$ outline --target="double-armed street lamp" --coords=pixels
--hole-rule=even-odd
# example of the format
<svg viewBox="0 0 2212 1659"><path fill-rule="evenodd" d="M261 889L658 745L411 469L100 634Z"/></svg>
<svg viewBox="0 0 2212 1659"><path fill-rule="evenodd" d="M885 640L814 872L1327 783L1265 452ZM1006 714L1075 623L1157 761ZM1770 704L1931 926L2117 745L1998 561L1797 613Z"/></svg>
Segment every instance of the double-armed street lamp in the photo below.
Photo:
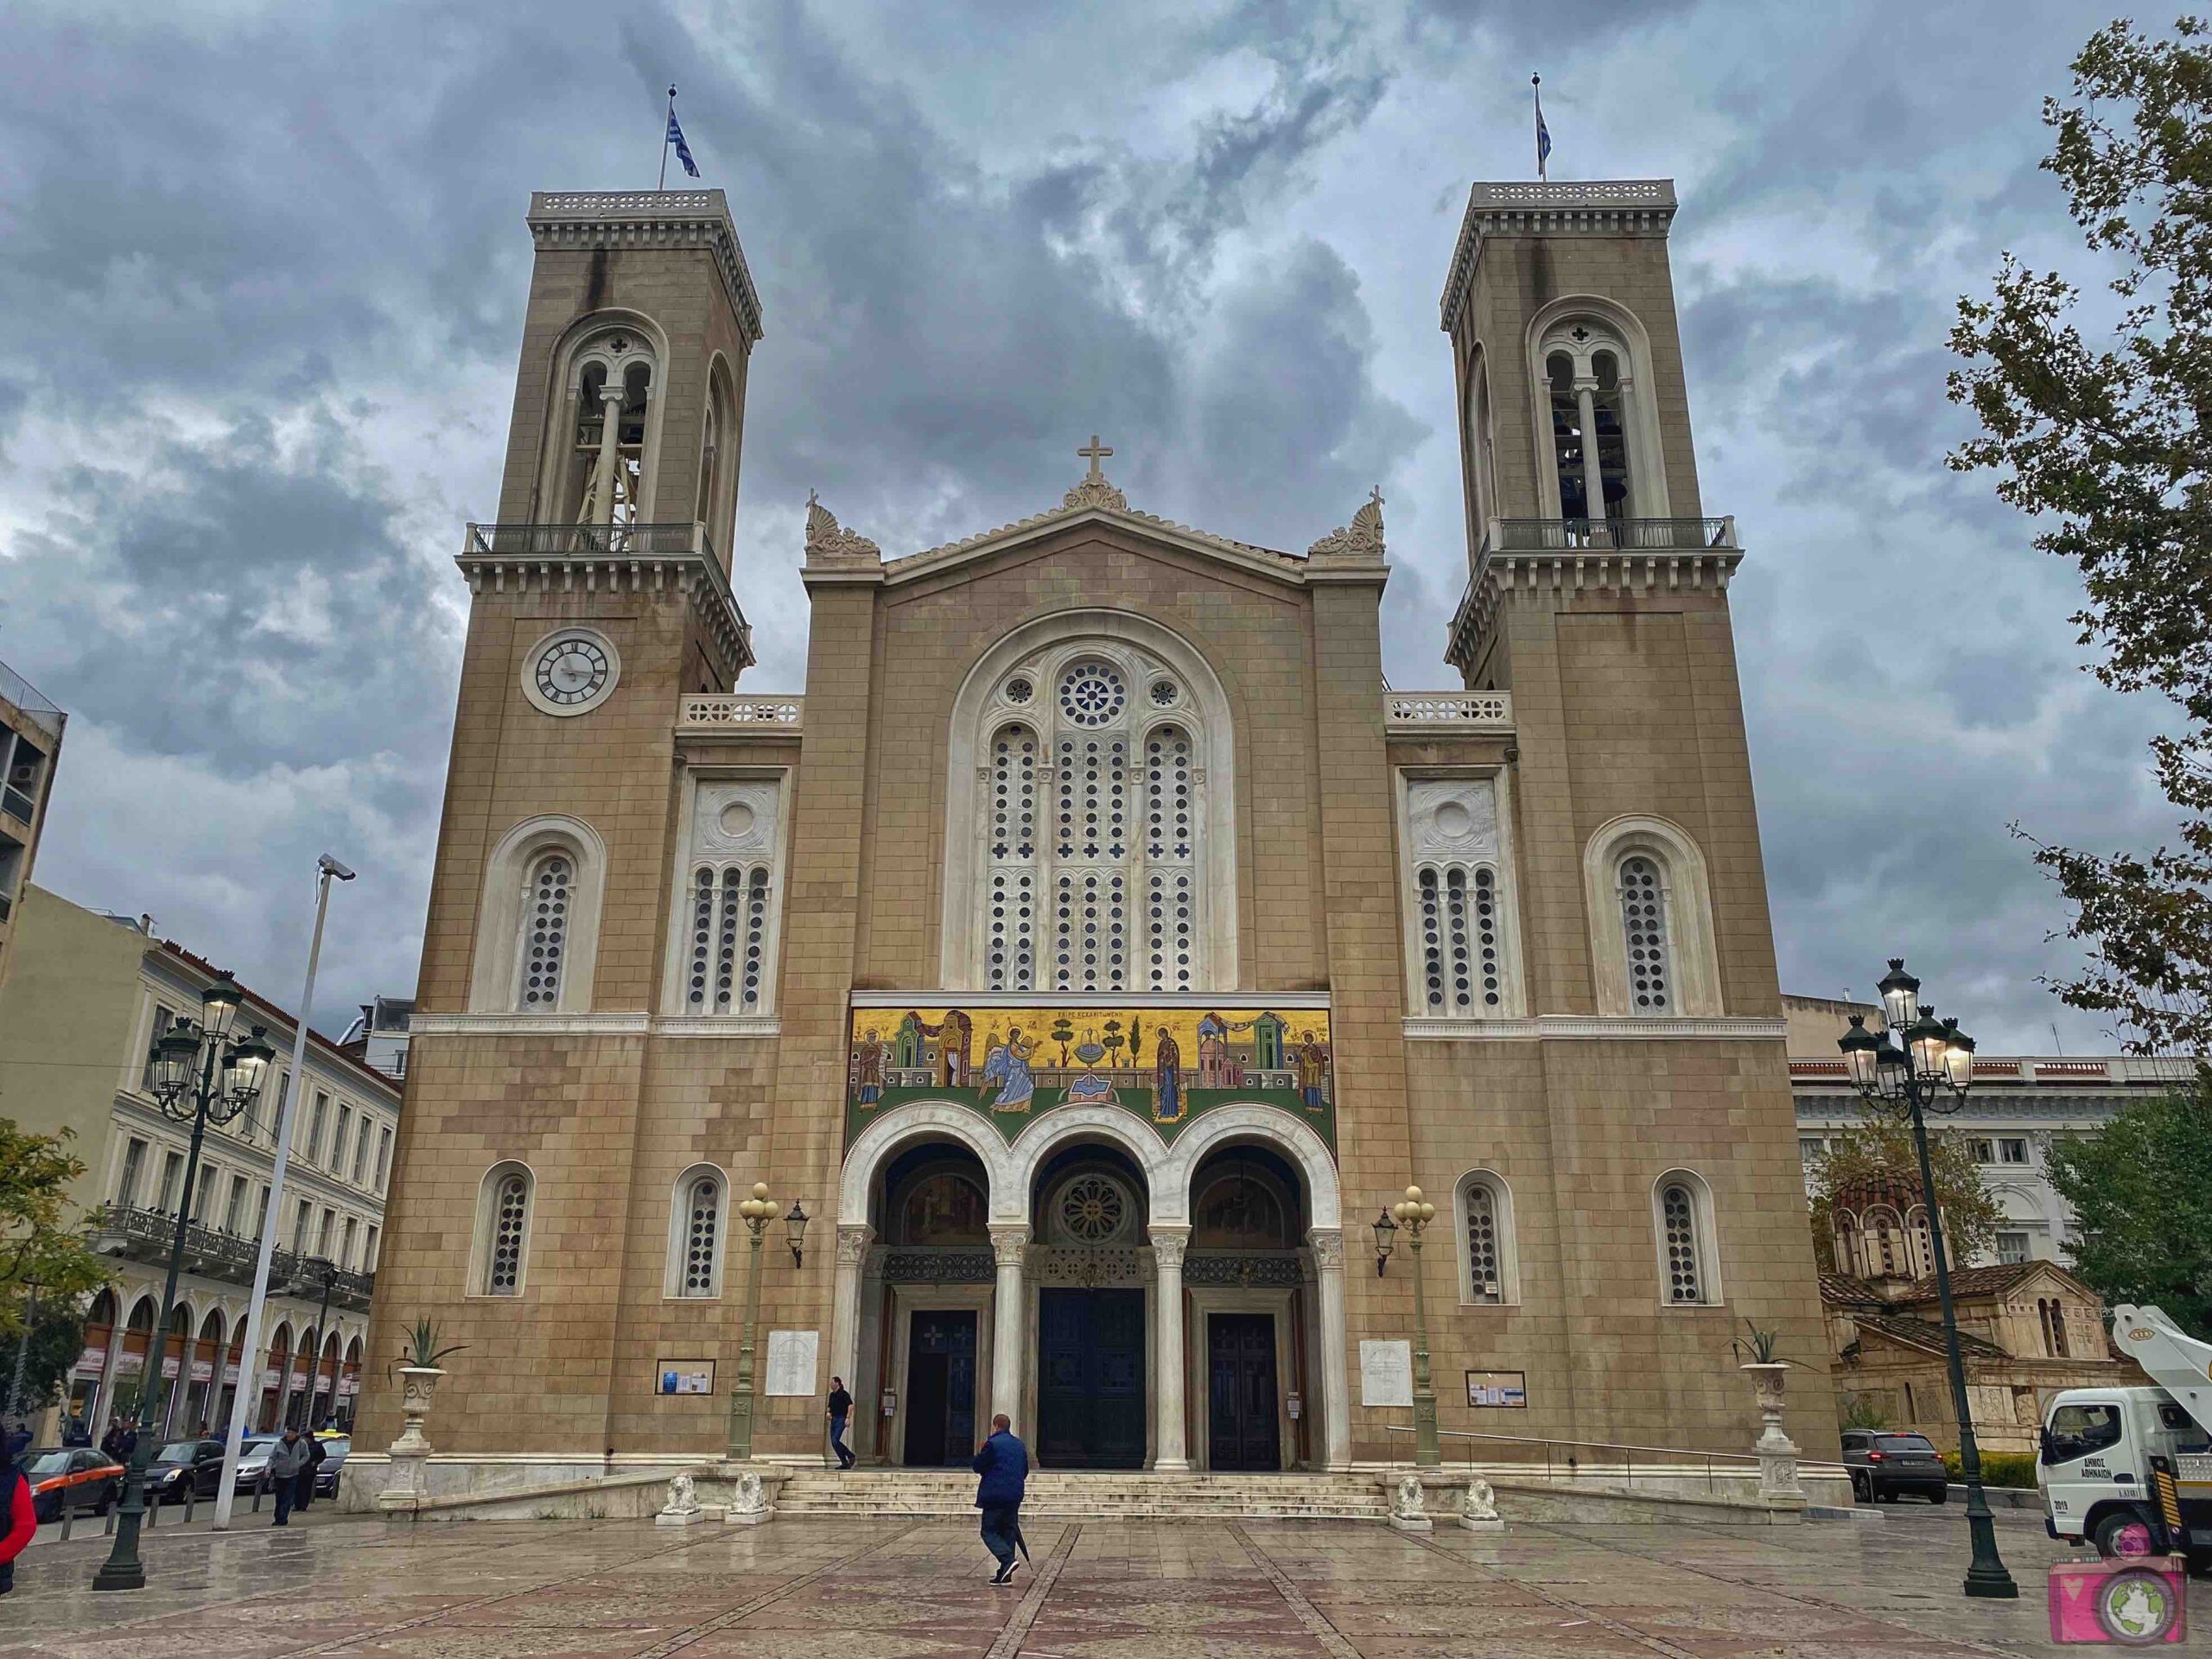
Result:
<svg viewBox="0 0 2212 1659"><path fill-rule="evenodd" d="M799 1201L785 1214L765 1182L756 1182L737 1209L750 1234L745 1313L736 1379L731 1395L727 1458L734 1462L750 1459L753 1421L754 1359L762 1247L766 1226L780 1216L785 1221L787 1240L796 1266L803 1265L804 1238L810 1218Z"/></svg>
<svg viewBox="0 0 2212 1659"><path fill-rule="evenodd" d="M1383 1271L1398 1231L1404 1230L1414 1256L1412 1272L1414 1284L1415 1337L1413 1351L1413 1406L1414 1419L1416 1465L1425 1467L1440 1467L1440 1449L1435 1397L1433 1390L1421 1259L1424 1231L1438 1213L1433 1203L1426 1202L1419 1185L1408 1185L1403 1198L1380 1214L1372 1226L1376 1243L1378 1277Z"/></svg>
<svg viewBox="0 0 2212 1659"><path fill-rule="evenodd" d="M1913 1131L1945 1339L1949 1379L1958 1424L1973 1554L1963 1592L1974 1598L2018 1599L2018 1589L1999 1558L1974 1431L1951 1288L1942 1217L1932 1175L1925 1115L1949 1116L1961 1109L1972 1082L1974 1042L1959 1029L1956 1019L1936 1020L1934 1009L1919 1002L1920 981L1905 972L1903 957L1890 959L1890 971L1878 984L1888 1028L1879 1036L1865 1030L1862 1015L1851 1015L1850 1028L1839 1043L1852 1082L1870 1107L1889 1116L1907 1116ZM1892 1032L1902 1036L1902 1046L1891 1039Z"/></svg>
<svg viewBox="0 0 2212 1659"><path fill-rule="evenodd" d="M145 1473L161 1443L158 1428L166 1410L166 1357L204 1139L208 1124L225 1125L237 1118L258 1097L275 1052L257 1025L242 1039L232 1033L244 995L229 972L219 972L202 995L200 1019L195 1023L182 1016L153 1044L149 1065L149 1088L165 1116L191 1125L188 1157L178 1206L147 1392L151 1409L143 1414L136 1448L129 1459L111 1553L92 1581L95 1591L143 1588L146 1574L137 1548L145 1508Z"/></svg>

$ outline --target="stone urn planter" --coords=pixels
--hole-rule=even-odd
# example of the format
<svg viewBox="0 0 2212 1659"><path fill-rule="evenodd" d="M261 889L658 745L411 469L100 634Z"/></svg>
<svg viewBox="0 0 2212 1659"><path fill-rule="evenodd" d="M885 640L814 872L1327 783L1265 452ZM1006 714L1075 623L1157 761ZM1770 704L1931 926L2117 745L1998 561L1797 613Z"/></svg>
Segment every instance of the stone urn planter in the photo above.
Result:
<svg viewBox="0 0 2212 1659"><path fill-rule="evenodd" d="M1763 1500L1775 1505L1802 1505L1806 1497L1798 1476L1798 1449L1782 1428L1785 1374L1789 1366L1785 1361L1744 1363L1739 1368L1751 1381L1763 1427L1752 1448L1759 1459L1761 1472L1760 1494Z"/></svg>
<svg viewBox="0 0 2212 1659"><path fill-rule="evenodd" d="M389 1449L395 1454L426 1455L433 1449L423 1432L438 1382L447 1372L436 1366L402 1365L395 1369L403 1381L402 1412L403 1431Z"/></svg>

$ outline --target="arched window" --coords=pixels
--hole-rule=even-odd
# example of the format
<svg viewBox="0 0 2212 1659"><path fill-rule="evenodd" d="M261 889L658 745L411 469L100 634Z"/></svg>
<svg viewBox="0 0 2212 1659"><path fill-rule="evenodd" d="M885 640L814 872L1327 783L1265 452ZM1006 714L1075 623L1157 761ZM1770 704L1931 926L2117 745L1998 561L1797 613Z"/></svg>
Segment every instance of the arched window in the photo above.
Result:
<svg viewBox="0 0 2212 1659"><path fill-rule="evenodd" d="M1662 1302L1671 1306L1716 1305L1720 1300L1710 1190L1700 1176L1678 1169L1662 1175L1653 1188L1654 1222L1658 1244Z"/></svg>
<svg viewBox="0 0 2212 1659"><path fill-rule="evenodd" d="M709 1299L720 1296L726 1184L719 1170L708 1166L694 1166L677 1179L673 1197L666 1294L679 1298Z"/></svg>
<svg viewBox="0 0 2212 1659"><path fill-rule="evenodd" d="M1628 547L1642 544L1636 520L1665 520L1669 507L1654 399L1648 334L1636 318L1616 303L1592 296L1567 296L1547 305L1531 320L1529 365L1542 438L1538 446L1539 498L1560 520L1564 546Z"/></svg>
<svg viewBox="0 0 2212 1659"><path fill-rule="evenodd" d="M648 497L654 470L651 461L658 435L659 347L652 331L639 322L600 318L581 324L562 353L562 401L550 439L543 477L551 517L561 523L626 526L650 518Z"/></svg>
<svg viewBox="0 0 2212 1659"><path fill-rule="evenodd" d="M773 1013L779 914L782 781L779 776L702 777L688 777L687 829L673 863L676 879L664 992L665 1006L678 1014L704 1018L764 1016Z"/></svg>
<svg viewBox="0 0 2212 1659"><path fill-rule="evenodd" d="M695 1014L757 1013L763 1006L766 975L766 952L771 911L771 873L766 862L697 865L693 874L690 957L686 982L686 1010Z"/></svg>
<svg viewBox="0 0 2212 1659"><path fill-rule="evenodd" d="M1503 1179L1491 1171L1474 1171L1461 1179L1457 1194L1461 1243L1461 1302L1467 1304L1518 1304L1517 1263L1510 1190Z"/></svg>
<svg viewBox="0 0 2212 1659"><path fill-rule="evenodd" d="M1226 698L1210 667L1186 643L1143 619L1107 611L1071 611L1026 624L993 645L964 681L951 715L941 958L944 983L1007 991L1208 990L1236 982L1233 741Z"/></svg>
<svg viewBox="0 0 2212 1659"><path fill-rule="evenodd" d="M1496 871L1489 866L1423 865L1416 875L1421 903L1425 1007L1430 1014L1462 1014L1497 1012L1503 1001Z"/></svg>
<svg viewBox="0 0 2212 1659"><path fill-rule="evenodd" d="M476 1294L503 1297L520 1295L525 1282L533 1184L530 1173L525 1166L512 1162L496 1166L485 1176L480 1192L477 1244Z"/></svg>
<svg viewBox="0 0 2212 1659"><path fill-rule="evenodd" d="M605 848L596 832L578 819L546 816L518 824L503 836L487 861L469 997L471 1013L534 1015L581 1011L589 1007L605 866Z"/></svg>
<svg viewBox="0 0 2212 1659"><path fill-rule="evenodd" d="M1402 829L1413 882L1408 901L1408 962L1414 1007L1430 1018L1493 1018L1520 1014L1510 898L1507 887L1508 853L1497 779L1411 779L1406 785Z"/></svg>
<svg viewBox="0 0 2212 1659"><path fill-rule="evenodd" d="M1707 876L1704 857L1694 841L1676 824L1649 816L1613 819L1593 835L1585 851L1586 891L1593 928L1592 963L1599 1014L1651 1018L1713 1016L1722 1012Z"/></svg>
<svg viewBox="0 0 2212 1659"><path fill-rule="evenodd" d="M574 859L565 849L556 849L542 854L532 862L526 878L516 979L518 989L518 1009L528 1013L550 1012L559 1006L561 982L566 963L575 868Z"/></svg>
<svg viewBox="0 0 2212 1659"><path fill-rule="evenodd" d="M1883 1205L1866 1211L1865 1221L1872 1234L1872 1267L1874 1275L1884 1277L1910 1276L1910 1269L1904 1258L1904 1240L1902 1225L1895 1211Z"/></svg>
<svg viewBox="0 0 2212 1659"><path fill-rule="evenodd" d="M1475 539L1478 544L1487 535L1490 519L1503 516L1497 499L1493 426L1486 358L1478 349L1471 367L1469 401L1465 433L1471 499L1475 520Z"/></svg>

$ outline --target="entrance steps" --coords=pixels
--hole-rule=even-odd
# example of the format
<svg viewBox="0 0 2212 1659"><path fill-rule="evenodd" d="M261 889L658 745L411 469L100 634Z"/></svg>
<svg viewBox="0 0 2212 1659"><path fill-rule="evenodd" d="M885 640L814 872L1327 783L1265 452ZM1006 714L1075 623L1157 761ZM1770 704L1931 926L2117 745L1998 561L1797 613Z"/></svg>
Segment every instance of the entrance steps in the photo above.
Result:
<svg viewBox="0 0 2212 1659"><path fill-rule="evenodd" d="M1105 1518L1320 1518L1385 1521L1389 1514L1388 1498L1373 1475L1301 1473L1240 1474L1033 1471L1028 1477L1023 1514ZM963 1471L889 1468L851 1470L797 1470L787 1478L776 1501L779 1515L972 1515L976 1477Z"/></svg>

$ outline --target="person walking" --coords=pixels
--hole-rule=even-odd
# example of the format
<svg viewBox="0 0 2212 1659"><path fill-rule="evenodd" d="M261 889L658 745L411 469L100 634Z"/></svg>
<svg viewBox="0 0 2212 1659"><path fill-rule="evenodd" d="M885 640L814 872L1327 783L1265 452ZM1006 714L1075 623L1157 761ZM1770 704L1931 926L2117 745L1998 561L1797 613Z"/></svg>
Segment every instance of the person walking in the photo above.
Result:
<svg viewBox="0 0 2212 1659"><path fill-rule="evenodd" d="M314 1498L315 1483L321 1465L327 1459L327 1450L318 1435L309 1433L303 1436L302 1443L306 1453L306 1465L298 1475L295 1509L303 1511L310 1507Z"/></svg>
<svg viewBox="0 0 2212 1659"><path fill-rule="evenodd" d="M833 1376L833 1386L827 1401L830 1445L839 1460L841 1470L850 1470L857 1460L845 1442L846 1429L852 1407L852 1398L840 1377Z"/></svg>
<svg viewBox="0 0 2212 1659"><path fill-rule="evenodd" d="M1026 1555L1027 1547L1020 1532L1019 1511L1025 1493L1029 1459L1025 1446L1011 1431L1010 1419L1003 1412L993 1417L993 1433L980 1447L971 1466L980 1478L975 1504L981 1511L981 1537L1000 1564L990 1582L995 1585L1009 1584L1018 1567L1014 1551L1019 1545Z"/></svg>
<svg viewBox="0 0 2212 1659"><path fill-rule="evenodd" d="M14 1562L35 1534L37 1523L34 1495L27 1474L12 1460L0 1469L0 1596L10 1593L14 1588Z"/></svg>
<svg viewBox="0 0 2212 1659"><path fill-rule="evenodd" d="M276 1513L273 1526L286 1527L297 1497L298 1484L303 1471L308 1469L307 1447L302 1444L297 1427L287 1427L281 1440L270 1450L266 1472L276 1498Z"/></svg>
<svg viewBox="0 0 2212 1659"><path fill-rule="evenodd" d="M112 1460L122 1461L124 1458L124 1428L120 1419L111 1422L99 1442L99 1450Z"/></svg>

